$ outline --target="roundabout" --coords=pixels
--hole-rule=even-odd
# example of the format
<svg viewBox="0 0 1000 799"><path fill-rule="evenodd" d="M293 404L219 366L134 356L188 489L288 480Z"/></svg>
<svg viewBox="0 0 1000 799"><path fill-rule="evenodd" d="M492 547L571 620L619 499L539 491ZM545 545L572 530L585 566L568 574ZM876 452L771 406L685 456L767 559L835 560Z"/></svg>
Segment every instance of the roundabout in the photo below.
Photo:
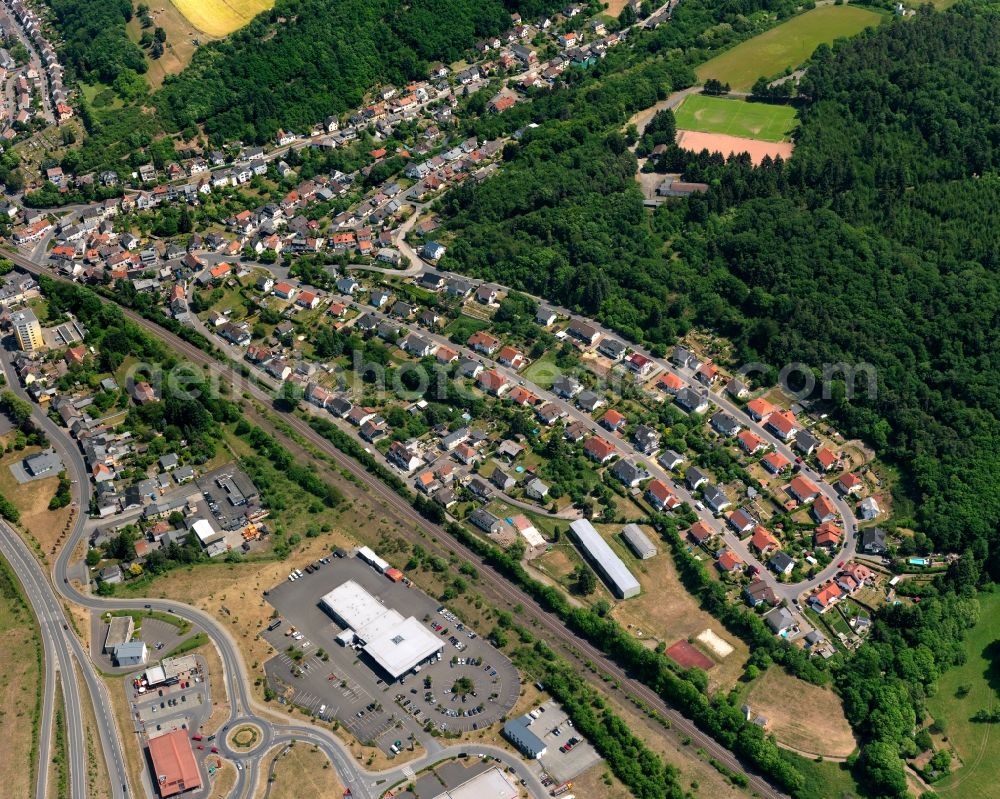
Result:
<svg viewBox="0 0 1000 799"><path fill-rule="evenodd" d="M229 730L224 740L222 748L228 754L241 757L255 752L270 745L270 740L273 736L269 729L267 733L260 725L248 719L236 719L227 726Z"/></svg>

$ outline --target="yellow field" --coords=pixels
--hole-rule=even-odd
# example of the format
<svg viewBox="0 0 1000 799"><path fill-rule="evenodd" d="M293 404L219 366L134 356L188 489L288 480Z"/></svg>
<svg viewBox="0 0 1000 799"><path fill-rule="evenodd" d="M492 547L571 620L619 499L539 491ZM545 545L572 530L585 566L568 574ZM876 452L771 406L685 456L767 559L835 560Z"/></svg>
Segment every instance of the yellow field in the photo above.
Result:
<svg viewBox="0 0 1000 799"><path fill-rule="evenodd" d="M274 6L273 0L170 0L173 4L195 28L211 36L224 36L246 25L254 16Z"/></svg>

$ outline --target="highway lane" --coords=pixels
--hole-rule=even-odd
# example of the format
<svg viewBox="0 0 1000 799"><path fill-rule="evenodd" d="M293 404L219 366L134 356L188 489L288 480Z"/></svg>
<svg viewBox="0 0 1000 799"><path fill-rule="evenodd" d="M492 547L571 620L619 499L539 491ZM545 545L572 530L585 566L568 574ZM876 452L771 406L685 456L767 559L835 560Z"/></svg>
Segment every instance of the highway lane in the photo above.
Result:
<svg viewBox="0 0 1000 799"><path fill-rule="evenodd" d="M50 788L48 784L49 768L54 752L54 701L57 675L64 699L64 724L68 754L69 784L70 796L74 799L87 799L86 745L79 687L76 676L73 656L62 609L40 566L18 534L5 523L0 523L0 551L18 576L30 601L40 627L44 650L44 698L39 741L39 769L36 790L37 799L47 799Z"/></svg>
<svg viewBox="0 0 1000 799"><path fill-rule="evenodd" d="M526 594L510 586L502 576L489 569L491 590L512 605L519 604L526 608L553 637L601 666L603 670L626 686L629 691L669 718L677 729L689 736L708 752L734 770L745 771L743 765L727 750L678 712L666 704L659 695L621 669L603 653L568 630L558 618L546 612ZM442 536L441 530L416 513L409 504L381 482L371 476L355 461L342 453L295 415L287 415L283 418L296 432L367 484L384 501L392 505L432 537ZM234 680L233 675L242 674L242 662L227 631L199 611L177 603L154 600L153 607L173 611L202 625L220 650L227 673L227 687L233 684L234 713L240 701L245 708L252 708L252 699L247 696L246 679ZM122 312L134 322L170 345L172 349L213 372L221 379L229 381L234 377L232 370L209 355L128 309L122 308ZM59 582L65 578L69 556L83 531L81 525L56 561L56 582L62 592L76 603L99 610L110 607L142 607L142 601L101 600L78 593L73 586ZM760 776L751 772L746 775L759 795L774 799L785 796ZM241 385L240 390L247 391L257 400L270 405L274 396L255 383ZM62 279L18 254L11 256L18 265L36 274L44 274L57 280ZM480 560L475 554L454 540L448 540L449 548L472 563ZM83 478L77 485L89 492L89 483Z"/></svg>

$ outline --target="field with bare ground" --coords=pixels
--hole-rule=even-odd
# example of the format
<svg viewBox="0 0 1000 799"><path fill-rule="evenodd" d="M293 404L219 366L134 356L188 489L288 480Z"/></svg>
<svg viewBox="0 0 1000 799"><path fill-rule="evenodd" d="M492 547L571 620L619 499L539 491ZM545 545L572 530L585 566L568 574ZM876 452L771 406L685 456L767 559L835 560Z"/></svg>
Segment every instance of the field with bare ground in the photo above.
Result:
<svg viewBox="0 0 1000 799"><path fill-rule="evenodd" d="M786 160L791 157L794 146L791 142L772 142L746 138L718 133L710 133L687 130L678 130L676 142L680 148L695 152L706 150L720 153L725 157L735 154L748 153L753 163L758 166L766 156L780 157Z"/></svg>
<svg viewBox="0 0 1000 799"><path fill-rule="evenodd" d="M59 478L55 475L21 484L16 479L8 466L32 454L41 451L41 447L28 447L22 450L9 453L0 458L0 493L16 505L21 514L21 526L27 530L43 553L47 555L61 542L68 522L75 510L70 506L54 511L48 510L48 505L56 491Z"/></svg>
<svg viewBox="0 0 1000 799"><path fill-rule="evenodd" d="M710 649L696 640L694 646L718 665L708 671L709 682L713 689L730 689L741 674L749 652L746 644L728 633L716 619L699 607L698 603L681 584L669 553L662 553L648 560L640 561L622 555L642 586L642 593L637 597L618 604L610 614L642 640L663 641L668 647L680 640L694 639L708 628L733 648L733 652L722 659Z"/></svg>
<svg viewBox="0 0 1000 799"><path fill-rule="evenodd" d="M213 37L199 30L189 22L176 6L167 0L160 3L152 3L150 10L150 14L156 27L162 27L167 34L164 52L160 58L152 59L147 52L146 60L148 67L146 78L154 90L160 87L167 76L179 74L190 62L198 46L195 42L203 43L210 41ZM143 32L139 17L135 16L127 25L127 31L130 38L138 43Z"/></svg>
<svg viewBox="0 0 1000 799"><path fill-rule="evenodd" d="M769 668L752 687L747 697L747 702L755 713L765 716L770 721L769 730L774 733L778 741L806 753L831 757L847 757L857 746L839 699L831 689L812 685L787 674L777 667Z"/></svg>
<svg viewBox="0 0 1000 799"><path fill-rule="evenodd" d="M314 747L303 743L298 743L288 748L287 753L281 755L285 747L275 750L262 760L261 779L255 797L261 799L267 795L269 799L298 799L303 796L322 797L340 797L345 789L324 753ZM275 760L273 781L268 794L267 770Z"/></svg>

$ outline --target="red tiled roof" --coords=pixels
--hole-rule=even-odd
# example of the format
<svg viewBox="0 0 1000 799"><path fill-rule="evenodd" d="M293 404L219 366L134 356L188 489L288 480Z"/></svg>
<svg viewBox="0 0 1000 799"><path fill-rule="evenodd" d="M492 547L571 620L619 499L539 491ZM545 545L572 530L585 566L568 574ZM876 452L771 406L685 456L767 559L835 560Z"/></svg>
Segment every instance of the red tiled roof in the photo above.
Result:
<svg viewBox="0 0 1000 799"><path fill-rule="evenodd" d="M149 753L153 766L153 781L157 784L161 797L168 797L186 791L200 789L202 784L200 774L186 730L176 730L148 740Z"/></svg>
<svg viewBox="0 0 1000 799"><path fill-rule="evenodd" d="M583 448L593 456L603 460L612 455L616 452L616 448L613 444L598 436L588 439Z"/></svg>

